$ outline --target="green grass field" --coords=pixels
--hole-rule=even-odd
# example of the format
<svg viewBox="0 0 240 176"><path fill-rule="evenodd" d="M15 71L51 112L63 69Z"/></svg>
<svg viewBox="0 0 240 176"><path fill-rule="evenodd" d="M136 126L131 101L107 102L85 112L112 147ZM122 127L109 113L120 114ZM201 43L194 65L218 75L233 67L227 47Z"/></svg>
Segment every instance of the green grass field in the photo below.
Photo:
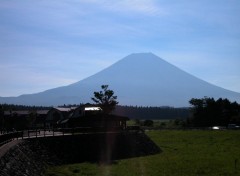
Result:
<svg viewBox="0 0 240 176"><path fill-rule="evenodd" d="M145 133L161 148L162 153L154 155L142 157L120 160L117 161L112 164L102 165L91 163L83 163L50 167L46 172L46 176L79 176L85 175L92 176L96 175L103 176L160 176L172 176L176 175L189 176L215 175L220 176L235 176L240 175L240 131L201 131L197 130L189 131L178 131L167 130L163 131L150 131Z"/></svg>

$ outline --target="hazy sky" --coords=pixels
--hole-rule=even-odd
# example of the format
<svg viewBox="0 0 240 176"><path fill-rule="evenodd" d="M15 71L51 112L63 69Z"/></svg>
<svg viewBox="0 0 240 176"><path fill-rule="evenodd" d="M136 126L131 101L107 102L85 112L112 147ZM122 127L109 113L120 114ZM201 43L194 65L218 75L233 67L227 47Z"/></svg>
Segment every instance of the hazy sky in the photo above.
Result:
<svg viewBox="0 0 240 176"><path fill-rule="evenodd" d="M151 52L174 65L204 80L227 89L240 92L240 0L235 0L0 0L0 96L14 96L29 93L34 93L52 88L70 84L83 79L103 69L131 53L146 52Z"/></svg>

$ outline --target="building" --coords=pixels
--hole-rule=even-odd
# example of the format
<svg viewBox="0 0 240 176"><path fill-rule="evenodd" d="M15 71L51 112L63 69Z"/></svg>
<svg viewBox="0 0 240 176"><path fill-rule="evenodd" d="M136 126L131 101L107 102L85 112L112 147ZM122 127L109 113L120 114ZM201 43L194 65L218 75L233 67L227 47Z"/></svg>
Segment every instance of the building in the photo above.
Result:
<svg viewBox="0 0 240 176"><path fill-rule="evenodd" d="M61 122L61 126L67 128L80 127L85 128L100 129L105 130L124 129L126 128L126 121L130 119L127 117L119 116L108 114L104 114L102 110L99 106L89 105L85 105L81 106L77 107L79 108L74 109L73 113L66 119Z"/></svg>
<svg viewBox="0 0 240 176"><path fill-rule="evenodd" d="M14 130L19 130L37 128L44 128L45 126L45 121L47 116L48 110L16 110L12 111L4 111L2 119L0 121L2 131L3 130L9 130L7 131Z"/></svg>
<svg viewBox="0 0 240 176"><path fill-rule="evenodd" d="M64 107L56 107L52 108L48 111L47 116L45 121L46 127L47 128L49 128L58 127L60 123L64 120L68 118L72 115L73 112L76 107L72 107L68 108Z"/></svg>
<svg viewBox="0 0 240 176"><path fill-rule="evenodd" d="M94 130L98 129L101 131L117 130L121 130L126 128L126 122L130 119L127 117L120 116L109 114L104 114L102 109L99 106L87 104L77 107L56 107L49 110L33 110L27 111L29 110L19 111L4 111L4 113L0 120L0 126L1 130L6 130L4 129L10 130L14 129L18 130L29 129L42 129L63 128L77 128L94 129Z"/></svg>

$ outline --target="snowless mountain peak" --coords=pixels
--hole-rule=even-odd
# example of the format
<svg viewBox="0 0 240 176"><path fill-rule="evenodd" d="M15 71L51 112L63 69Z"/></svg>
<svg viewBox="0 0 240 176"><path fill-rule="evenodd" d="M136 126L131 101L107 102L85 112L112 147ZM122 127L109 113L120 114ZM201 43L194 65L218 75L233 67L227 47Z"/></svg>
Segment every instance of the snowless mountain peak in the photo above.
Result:
<svg viewBox="0 0 240 176"><path fill-rule="evenodd" d="M99 91L101 85L108 84L110 89L112 89L118 97L118 101L123 105L156 106L166 106L183 107L189 106L189 100L192 98L202 98L205 96L216 98L227 98L232 101L240 102L240 93L233 92L216 86L197 78L160 58L152 53L134 53L127 56L105 69L87 78L70 85L44 91L44 92L16 97L5 97L0 98L0 103L9 103L31 105L56 105L67 104L92 103L91 100L94 91Z"/></svg>

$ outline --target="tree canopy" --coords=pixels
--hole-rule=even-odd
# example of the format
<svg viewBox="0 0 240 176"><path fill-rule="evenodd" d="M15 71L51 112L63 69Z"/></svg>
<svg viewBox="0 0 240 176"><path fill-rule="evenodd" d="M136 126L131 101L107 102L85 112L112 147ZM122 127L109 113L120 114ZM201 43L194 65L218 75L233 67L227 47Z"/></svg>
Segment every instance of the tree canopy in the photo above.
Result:
<svg viewBox="0 0 240 176"><path fill-rule="evenodd" d="M96 103L102 108L104 113L108 114L109 113L113 110L114 110L116 105L118 104L117 100L117 96L114 95L114 91L108 89L108 85L103 85L102 84L101 89L103 89L98 92L94 92L94 97L92 97L92 100Z"/></svg>
<svg viewBox="0 0 240 176"><path fill-rule="evenodd" d="M230 123L232 123L239 124L240 122L240 114L239 116L240 110L240 106L239 104L235 102L231 102L227 99L225 99L219 98L217 101L213 98L205 97L201 99L192 98L189 102L192 106L192 111L193 115L192 122L195 126L213 126L217 125L222 126L226 126Z"/></svg>

